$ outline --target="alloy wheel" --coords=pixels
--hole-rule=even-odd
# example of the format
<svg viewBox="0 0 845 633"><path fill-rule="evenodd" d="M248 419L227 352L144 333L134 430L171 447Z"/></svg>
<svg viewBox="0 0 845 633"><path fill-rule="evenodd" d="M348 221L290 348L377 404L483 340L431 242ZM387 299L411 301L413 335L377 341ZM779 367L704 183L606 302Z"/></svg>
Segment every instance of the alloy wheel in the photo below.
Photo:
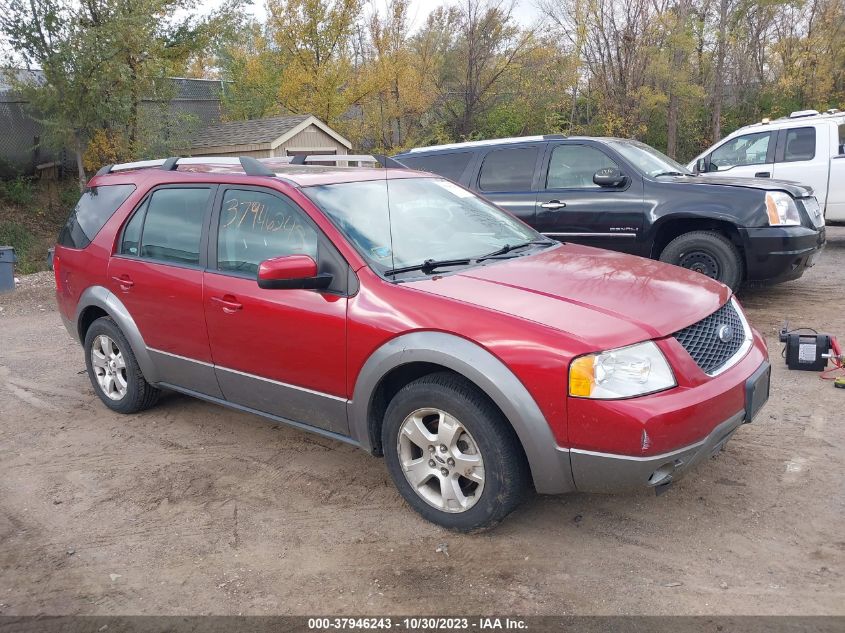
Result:
<svg viewBox="0 0 845 633"><path fill-rule="evenodd" d="M91 351L91 358L93 370L98 384L103 393L109 398L116 401L120 400L126 395L128 388L125 360L121 351L113 339L105 335L100 335L93 339Z"/></svg>
<svg viewBox="0 0 845 633"><path fill-rule="evenodd" d="M446 412L435 408L423 408L410 413L400 426L397 443L397 450L403 473L413 489L426 503L444 512L455 513L465 512L474 506L480 498L484 487L485 476L484 463L479 447L474 438L458 420Z"/></svg>

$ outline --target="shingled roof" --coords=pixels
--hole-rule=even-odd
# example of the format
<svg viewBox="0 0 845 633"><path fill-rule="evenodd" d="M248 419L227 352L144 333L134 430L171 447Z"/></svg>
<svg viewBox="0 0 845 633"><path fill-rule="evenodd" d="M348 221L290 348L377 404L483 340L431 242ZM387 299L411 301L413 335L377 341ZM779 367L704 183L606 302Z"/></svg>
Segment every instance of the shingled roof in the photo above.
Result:
<svg viewBox="0 0 845 633"><path fill-rule="evenodd" d="M347 147L351 147L351 143L311 114L267 118L244 121L234 121L212 125L198 131L189 144L193 148L250 145L263 145L278 144L279 140L292 132L299 127L307 127L306 123L315 125Z"/></svg>

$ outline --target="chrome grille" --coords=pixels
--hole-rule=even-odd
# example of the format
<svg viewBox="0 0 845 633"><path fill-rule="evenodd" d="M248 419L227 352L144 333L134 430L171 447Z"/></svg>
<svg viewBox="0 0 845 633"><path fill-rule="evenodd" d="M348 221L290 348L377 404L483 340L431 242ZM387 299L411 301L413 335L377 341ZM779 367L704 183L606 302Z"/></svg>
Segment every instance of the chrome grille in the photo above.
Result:
<svg viewBox="0 0 845 633"><path fill-rule="evenodd" d="M825 225L825 219L816 198L811 196L811 197L801 199L805 209L815 227L818 228Z"/></svg>
<svg viewBox="0 0 845 633"><path fill-rule="evenodd" d="M702 320L675 333L674 336L704 372L711 375L719 372L738 354L749 339L746 326L732 299L718 310Z"/></svg>

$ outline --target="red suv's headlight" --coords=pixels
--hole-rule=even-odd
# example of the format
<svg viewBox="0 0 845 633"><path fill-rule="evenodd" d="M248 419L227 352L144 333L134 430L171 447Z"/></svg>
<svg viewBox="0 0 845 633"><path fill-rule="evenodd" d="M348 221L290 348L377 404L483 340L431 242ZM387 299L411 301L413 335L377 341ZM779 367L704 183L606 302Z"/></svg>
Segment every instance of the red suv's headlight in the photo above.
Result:
<svg viewBox="0 0 845 633"><path fill-rule="evenodd" d="M671 368L657 345L652 340L635 345L578 357L571 363L569 375L569 396L599 399L615 399L632 397L665 390L677 385Z"/></svg>

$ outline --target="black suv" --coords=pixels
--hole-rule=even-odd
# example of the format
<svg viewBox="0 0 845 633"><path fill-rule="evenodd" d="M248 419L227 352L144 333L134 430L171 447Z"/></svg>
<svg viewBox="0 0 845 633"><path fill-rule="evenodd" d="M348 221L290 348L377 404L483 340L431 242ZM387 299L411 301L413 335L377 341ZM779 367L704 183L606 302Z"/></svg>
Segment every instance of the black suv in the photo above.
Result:
<svg viewBox="0 0 845 633"><path fill-rule="evenodd" d="M795 183L767 179L700 177L648 145L627 139L551 135L472 142L417 148L393 157L407 167L439 174L481 194L550 237L650 257L698 271L735 289L744 282L776 283L800 277L814 263L825 242L824 219L811 189Z"/></svg>

